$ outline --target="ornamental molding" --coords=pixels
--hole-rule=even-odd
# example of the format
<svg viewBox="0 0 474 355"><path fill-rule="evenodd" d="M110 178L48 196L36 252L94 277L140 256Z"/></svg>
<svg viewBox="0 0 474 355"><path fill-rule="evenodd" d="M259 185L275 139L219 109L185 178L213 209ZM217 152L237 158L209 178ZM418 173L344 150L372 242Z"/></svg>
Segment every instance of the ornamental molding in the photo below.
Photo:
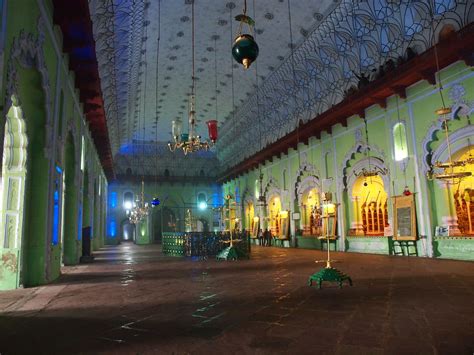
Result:
<svg viewBox="0 0 474 355"><path fill-rule="evenodd" d="M341 171L343 171L343 184L346 189L347 187L347 171L349 168L349 163L355 159L355 155L358 153L364 154L369 153L374 153L374 156L370 157L373 158L380 157L379 160L386 161L386 156L384 151L376 145L372 145L368 146L365 142L357 142L346 154L343 159L343 162L341 167Z"/></svg>
<svg viewBox="0 0 474 355"><path fill-rule="evenodd" d="M44 21L40 15L37 26L38 32L37 36L31 33L27 33L23 30L20 31L18 37L14 38L9 57L7 68L6 99L5 109L9 109L12 104L11 98L15 95L19 100L18 105L21 106L21 98L18 98L19 88L18 89L19 77L17 67L18 65L27 69L35 69L41 74L41 83L45 101L44 103L45 113L45 145L44 149L45 155L48 159L52 158L53 127L52 102L50 92L50 85L49 74L46 65L43 49L46 27ZM4 117L8 113L4 111Z"/></svg>
<svg viewBox="0 0 474 355"><path fill-rule="evenodd" d="M390 188L390 175L389 170L385 164L384 160L378 157L373 156L369 157L365 157L359 160L351 167L344 170L344 186L347 191L351 192L356 181L359 176L362 176L363 169L375 171L382 179L387 192L389 192ZM350 169L350 173L348 173Z"/></svg>
<svg viewBox="0 0 474 355"><path fill-rule="evenodd" d="M265 186L263 194L265 197L267 205L273 197L277 196L280 197L282 196L282 192L280 187L276 180L271 176L269 176L266 186Z"/></svg>
<svg viewBox="0 0 474 355"><path fill-rule="evenodd" d="M422 164L422 170L425 175L430 171L434 161L444 161L447 159L447 155L443 157L443 153L447 150L447 142L443 139L440 145L433 151L431 147L431 144L436 141L441 141L436 139L437 132L443 130L443 121L436 120L429 128L422 142L423 155ZM456 84L451 87L448 95L453 102L452 107L451 105L452 112L449 118L448 122L455 119L460 120L462 116L466 117L473 113L474 113L474 102L470 102L465 99L465 89L462 84ZM450 134L450 140L454 147L459 140L468 138L470 133L473 129L471 124ZM471 138L474 134L474 133L471 133ZM457 151L461 148L455 150Z"/></svg>
<svg viewBox="0 0 474 355"><path fill-rule="evenodd" d="M303 202L302 200L305 193L314 188L316 188L318 192L318 195L320 195L322 191L321 190L321 183L320 179L316 176L310 175L311 176L306 176L301 182L297 181L295 188L296 192L298 206L301 206Z"/></svg>

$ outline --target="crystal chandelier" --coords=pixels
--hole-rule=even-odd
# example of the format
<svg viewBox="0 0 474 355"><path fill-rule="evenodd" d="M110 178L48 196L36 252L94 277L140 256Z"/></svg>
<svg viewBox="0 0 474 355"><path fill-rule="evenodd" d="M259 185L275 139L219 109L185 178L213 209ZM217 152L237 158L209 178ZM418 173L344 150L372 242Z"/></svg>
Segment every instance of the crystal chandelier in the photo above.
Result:
<svg viewBox="0 0 474 355"><path fill-rule="evenodd" d="M192 1L192 92L189 99L189 115L188 119L189 129L189 133L182 133L182 123L180 119L172 121L172 134L174 142L169 142L168 146L171 152L175 152L178 149L182 149L185 155L194 152L202 150L206 151L217 142L217 120L211 120L207 122L209 134L209 141L201 140L201 136L196 134L195 87L195 30L194 1Z"/></svg>
<svg viewBox="0 0 474 355"><path fill-rule="evenodd" d="M169 150L173 152L177 149L182 149L185 155L201 150L207 150L217 142L217 120L211 120L206 122L209 133L209 141L205 141L201 140L201 136L196 134L195 105L195 99L194 95L191 95L189 104L190 108L189 113L189 133L182 133L182 122L179 120L172 120L172 133L174 141L168 143Z"/></svg>
<svg viewBox="0 0 474 355"><path fill-rule="evenodd" d="M149 207L148 203L145 202L144 193L144 182L142 179L142 183L141 198L137 199L132 209L129 213L129 219L130 223L135 224L137 224L144 220L148 215L149 211Z"/></svg>

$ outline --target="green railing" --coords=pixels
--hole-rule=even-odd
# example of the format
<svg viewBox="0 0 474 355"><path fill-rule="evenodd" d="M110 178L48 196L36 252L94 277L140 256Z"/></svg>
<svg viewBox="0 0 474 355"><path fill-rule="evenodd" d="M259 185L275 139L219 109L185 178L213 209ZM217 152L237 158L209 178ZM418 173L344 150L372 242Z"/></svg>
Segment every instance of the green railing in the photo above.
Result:
<svg viewBox="0 0 474 355"><path fill-rule="evenodd" d="M180 232L169 232L163 233L162 240L162 251L165 255L174 256L202 257L215 256L230 244L230 233L218 232L190 232L186 233ZM232 237L235 242L233 244L238 250L240 255L244 255L248 256L250 253L250 242L249 233L245 232L237 232L239 233L234 233Z"/></svg>

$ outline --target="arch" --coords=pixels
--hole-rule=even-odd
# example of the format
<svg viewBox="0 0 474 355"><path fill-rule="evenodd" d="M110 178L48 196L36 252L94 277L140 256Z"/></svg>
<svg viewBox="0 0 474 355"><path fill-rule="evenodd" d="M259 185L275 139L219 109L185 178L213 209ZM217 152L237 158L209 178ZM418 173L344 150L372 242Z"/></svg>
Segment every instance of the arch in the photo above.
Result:
<svg viewBox="0 0 474 355"><path fill-rule="evenodd" d="M348 170L350 170L350 162L355 160L358 153L363 154L370 152L372 156L371 156L370 160L371 166L376 165L381 168L384 173L388 174L388 169L383 162L386 160L385 152L375 145L368 146L365 142L359 141L347 152L343 160L341 169L343 172L343 181L344 187L347 191L349 183L348 178L355 174L348 174ZM368 166L368 159L366 162L366 166L359 166L360 170L365 167L366 169ZM352 167L352 170L355 171L355 167ZM379 163L382 162L382 165Z"/></svg>
<svg viewBox="0 0 474 355"><path fill-rule="evenodd" d="M8 249L21 249L21 245L23 230L23 214L26 171L27 151L28 141L26 131L26 123L24 119L22 110L15 95L11 98L11 105L7 112L5 127L5 134L2 146L3 152L1 188L0 223L2 227L0 231L0 247Z"/></svg>
<svg viewBox="0 0 474 355"><path fill-rule="evenodd" d="M364 235L384 235L384 229L389 225L388 218L388 194L386 190L387 186L380 175L377 175L369 177L359 176L351 187L350 193L354 203L353 206L355 219L351 222L363 230Z"/></svg>
<svg viewBox="0 0 474 355"><path fill-rule="evenodd" d="M263 194L265 198L267 205L272 197L276 196L281 196L281 190L279 186L275 180L274 181L273 177L269 177L269 179L264 189Z"/></svg>
<svg viewBox="0 0 474 355"><path fill-rule="evenodd" d="M446 161L448 157L447 143L444 139L434 151L431 150L430 146L435 140L434 136L437 131L441 130L441 123L438 125L433 125L428 132L423 141L423 163L422 167L424 175L428 174L431 170L432 164L437 161ZM468 125L451 133L450 134L450 143L452 146L452 151L453 153L468 145L467 138L474 136L474 126Z"/></svg>
<svg viewBox="0 0 474 355"><path fill-rule="evenodd" d="M382 159L377 157L371 156L370 158L368 157L358 160L351 168L351 172L349 176L345 175L346 187L348 192L352 191L354 185L359 175L364 169L369 170L369 168L376 171L378 175L382 178L383 182L386 187L390 186L389 170Z"/></svg>
<svg viewBox="0 0 474 355"><path fill-rule="evenodd" d="M312 175L308 175L301 180L297 180L295 187L295 193L298 207L301 214L300 223L300 227L303 231L303 235L318 235L317 225L319 225L319 221L314 220L313 216L319 208L319 204L321 191L321 186L320 179L316 176ZM309 196L312 196L311 200L307 206L307 202Z"/></svg>
<svg viewBox="0 0 474 355"><path fill-rule="evenodd" d="M298 205L302 205L302 200L303 194L314 188L316 188L321 194L321 185L320 180L317 176L311 175L307 176L302 180L300 181L297 180L295 187L296 196Z"/></svg>
<svg viewBox="0 0 474 355"><path fill-rule="evenodd" d="M13 40L7 67L6 100L6 108L9 109L12 105L12 99L19 91L19 81L18 66L27 69L35 69L40 73L41 79L41 87L44 97L44 108L46 116L45 133L45 156L51 158L52 154L53 130L51 105L52 106L50 82L43 49L46 27L40 15L38 22L38 35L36 38L33 34L20 31L19 36ZM21 105L21 101L16 102Z"/></svg>

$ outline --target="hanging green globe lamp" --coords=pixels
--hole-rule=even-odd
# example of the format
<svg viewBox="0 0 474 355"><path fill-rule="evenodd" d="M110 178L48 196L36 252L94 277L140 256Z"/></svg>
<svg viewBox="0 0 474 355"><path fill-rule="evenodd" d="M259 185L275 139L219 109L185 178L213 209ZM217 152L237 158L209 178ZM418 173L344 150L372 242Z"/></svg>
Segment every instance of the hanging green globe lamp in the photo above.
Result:
<svg viewBox="0 0 474 355"><path fill-rule="evenodd" d="M243 14L240 14L235 17L236 21L240 22L239 28L239 32L237 36L234 41L232 49L232 54L235 60L239 63L243 65L245 69L248 69L253 62L257 59L259 52L259 48L257 44L252 35L243 33L242 32L245 23L248 27L250 33L255 24L254 20L246 14L247 10L247 4L245 0Z"/></svg>

